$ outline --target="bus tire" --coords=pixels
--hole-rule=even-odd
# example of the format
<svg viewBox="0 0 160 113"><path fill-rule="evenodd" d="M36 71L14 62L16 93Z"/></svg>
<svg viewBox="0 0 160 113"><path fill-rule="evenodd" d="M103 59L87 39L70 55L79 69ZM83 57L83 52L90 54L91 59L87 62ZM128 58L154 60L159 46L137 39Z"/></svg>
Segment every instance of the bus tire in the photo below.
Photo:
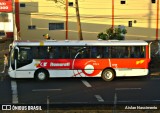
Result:
<svg viewBox="0 0 160 113"><path fill-rule="evenodd" d="M102 76L101 74L103 80L108 81L112 81L114 79L115 75L115 74L114 70L110 69L106 69L102 72Z"/></svg>
<svg viewBox="0 0 160 113"><path fill-rule="evenodd" d="M49 75L47 71L43 69L39 69L41 70L37 70L35 74L35 78L40 81L43 81L48 79L49 77Z"/></svg>

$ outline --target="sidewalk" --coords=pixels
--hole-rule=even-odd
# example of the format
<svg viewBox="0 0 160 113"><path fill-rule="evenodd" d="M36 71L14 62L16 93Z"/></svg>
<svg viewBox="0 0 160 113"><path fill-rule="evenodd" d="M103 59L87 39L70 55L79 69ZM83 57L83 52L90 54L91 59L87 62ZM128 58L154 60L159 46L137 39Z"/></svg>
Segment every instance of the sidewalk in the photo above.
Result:
<svg viewBox="0 0 160 113"><path fill-rule="evenodd" d="M157 68L153 69L152 70L150 74L152 76L160 76L160 69L155 69Z"/></svg>
<svg viewBox="0 0 160 113"><path fill-rule="evenodd" d="M152 57L151 60L149 67L150 69L150 75L156 76L160 76L160 57L158 56L154 56L156 57Z"/></svg>
<svg viewBox="0 0 160 113"><path fill-rule="evenodd" d="M3 69L4 56L2 56L6 53L9 53L9 44L13 43L12 42L12 39L7 39L6 41L2 42L0 42L0 73Z"/></svg>

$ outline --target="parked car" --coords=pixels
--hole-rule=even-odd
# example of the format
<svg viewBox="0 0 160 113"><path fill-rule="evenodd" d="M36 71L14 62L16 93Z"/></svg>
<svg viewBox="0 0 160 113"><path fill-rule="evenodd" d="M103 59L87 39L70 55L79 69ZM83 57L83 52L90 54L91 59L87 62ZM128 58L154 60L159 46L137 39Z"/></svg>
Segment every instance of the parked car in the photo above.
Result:
<svg viewBox="0 0 160 113"><path fill-rule="evenodd" d="M6 32L4 30L0 30L0 41L5 41L7 38Z"/></svg>

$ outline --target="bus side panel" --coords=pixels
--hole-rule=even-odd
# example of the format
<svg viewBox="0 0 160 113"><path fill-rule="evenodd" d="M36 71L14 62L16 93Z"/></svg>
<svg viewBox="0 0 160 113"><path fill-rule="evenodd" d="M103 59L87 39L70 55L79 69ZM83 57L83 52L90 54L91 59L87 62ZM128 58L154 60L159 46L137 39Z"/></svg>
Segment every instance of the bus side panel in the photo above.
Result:
<svg viewBox="0 0 160 113"><path fill-rule="evenodd" d="M102 71L104 70L102 69L106 69L105 68L110 66L109 63L109 59L78 59L59 59L53 60L54 59L50 60L44 60L36 61L36 64L33 65L36 65L36 68L44 68L48 70L49 70L50 74L50 76L54 76L55 77L60 76L64 77L81 76L100 76ZM80 74L77 74L78 73Z"/></svg>
<svg viewBox="0 0 160 113"><path fill-rule="evenodd" d="M130 68L133 69L131 68L139 69L143 69L141 68L146 69L148 64L148 60L147 60L144 58L137 58L133 59L129 58L127 59L113 59L111 60L111 64L113 68Z"/></svg>
<svg viewBox="0 0 160 113"><path fill-rule="evenodd" d="M86 76L90 77L97 76L101 76L102 71L106 68L110 67L116 70L116 76L134 76L145 75L148 73L147 68L148 61L144 58L138 58L130 59L132 58L128 58L126 59L78 59L74 60L68 59L47 60L42 60L38 62L40 63L35 65L37 65L37 68L44 68L48 70L49 70L51 78L52 77L70 77L77 76L82 77Z"/></svg>
<svg viewBox="0 0 160 113"><path fill-rule="evenodd" d="M60 77L101 77L101 72L103 71L99 70L99 73L97 75L93 76L88 76L81 70L53 70L55 71L51 70L48 70L50 74L50 77L54 77L52 78L57 77L57 78Z"/></svg>
<svg viewBox="0 0 160 113"><path fill-rule="evenodd" d="M148 75L148 71L149 73L148 69L115 69L116 73L116 77L130 76L144 76Z"/></svg>

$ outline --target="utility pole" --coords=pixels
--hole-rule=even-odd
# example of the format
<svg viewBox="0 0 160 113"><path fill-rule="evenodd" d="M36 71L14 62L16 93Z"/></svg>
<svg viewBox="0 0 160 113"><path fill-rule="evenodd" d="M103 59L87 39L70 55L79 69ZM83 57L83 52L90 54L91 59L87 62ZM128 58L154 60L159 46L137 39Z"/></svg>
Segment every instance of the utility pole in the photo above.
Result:
<svg viewBox="0 0 160 113"><path fill-rule="evenodd" d="M68 0L66 0L66 40L68 40Z"/></svg>
<svg viewBox="0 0 160 113"><path fill-rule="evenodd" d="M18 40L18 36L17 36L17 24L16 24L16 16L17 14L16 14L16 8L17 8L16 5L18 5L15 3L16 2L16 0L14 0L12 1L12 6L13 6L12 15L13 16L13 40ZM17 13L19 13L17 12Z"/></svg>
<svg viewBox="0 0 160 113"><path fill-rule="evenodd" d="M114 27L114 0L112 0L112 30Z"/></svg>
<svg viewBox="0 0 160 113"><path fill-rule="evenodd" d="M157 13L156 26L156 40L158 40L158 29L159 25L158 27L159 21L159 0L157 0Z"/></svg>
<svg viewBox="0 0 160 113"><path fill-rule="evenodd" d="M78 31L79 40L83 40L81 26L80 18L79 9L78 0L75 0L76 12L77 21Z"/></svg>

